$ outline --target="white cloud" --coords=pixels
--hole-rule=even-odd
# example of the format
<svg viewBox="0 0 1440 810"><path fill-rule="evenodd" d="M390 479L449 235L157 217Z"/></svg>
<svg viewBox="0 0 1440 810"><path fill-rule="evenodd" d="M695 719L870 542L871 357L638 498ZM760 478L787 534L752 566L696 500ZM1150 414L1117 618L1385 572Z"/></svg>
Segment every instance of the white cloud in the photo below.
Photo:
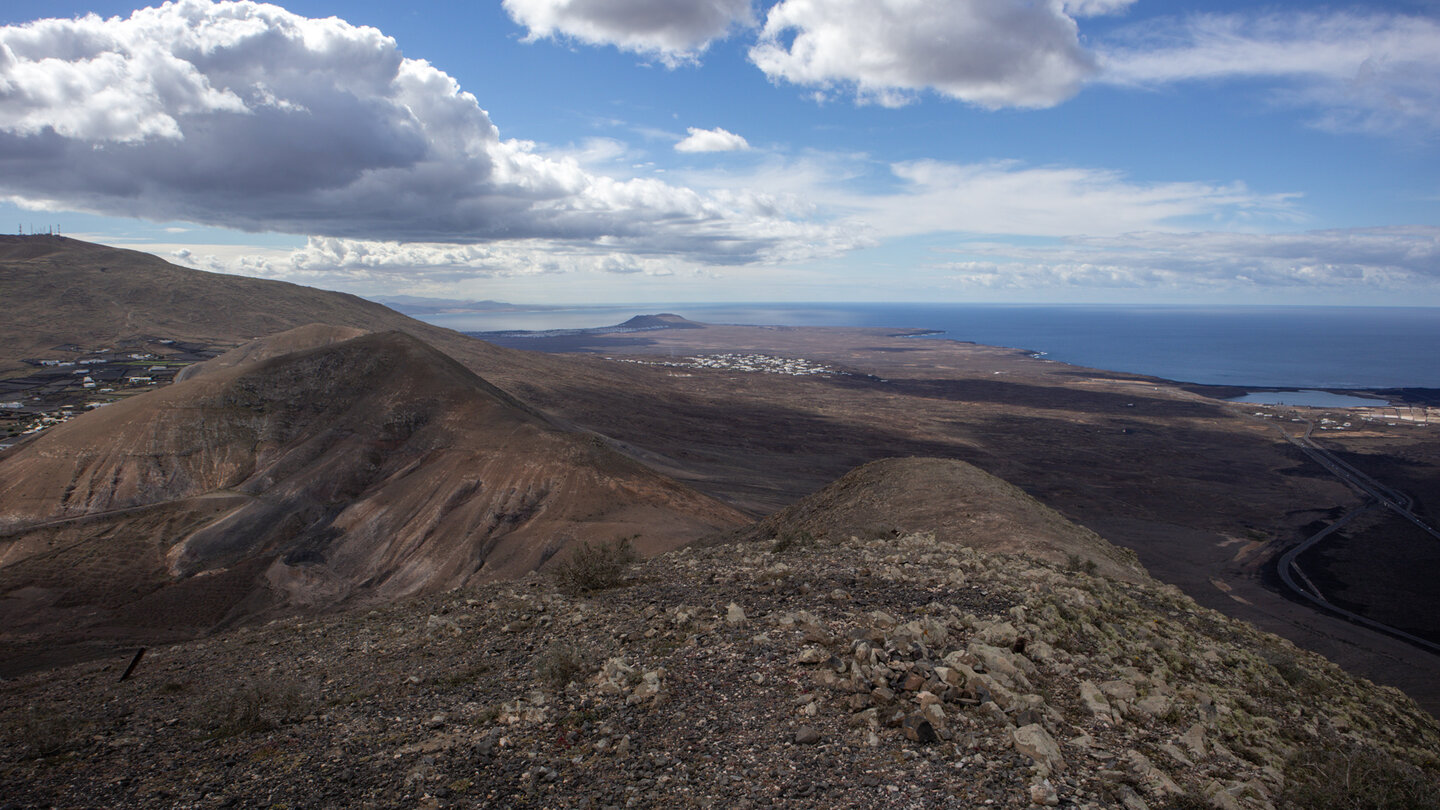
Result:
<svg viewBox="0 0 1440 810"><path fill-rule="evenodd" d="M1118 171L1075 167L1033 166L1004 161L964 164L930 160L895 163L887 167L890 182L887 190L861 192L827 183L825 176L864 174L852 160L836 159L818 168L808 163L793 167L794 178L787 169L750 179L753 185L805 199L826 210L845 213L845 219L881 238L943 232L1065 237L1078 235L1115 236L1135 231L1192 230L1201 222L1211 226L1256 227L1293 223L1299 219L1292 194L1258 194L1241 183L1139 182Z"/></svg>
<svg viewBox="0 0 1440 810"><path fill-rule="evenodd" d="M1094 51L1082 44L1076 19L1125 12L1136 0L1057 0L1029 3L995 0L936 4L921 0L782 0L771 7L750 59L772 79L814 88L821 99L841 88L853 91L858 101L900 107L928 90L987 109L1049 107L1067 101L1089 83L1150 87L1190 81L1266 80L1279 102L1317 111L1310 123L1330 131L1386 133L1415 129L1433 133L1440 126L1440 21L1430 17L1375 11L1289 11L1282 13L1195 14L1157 18L1110 33Z"/></svg>
<svg viewBox="0 0 1440 810"><path fill-rule="evenodd" d="M1119 237L1067 239L1054 246L1028 247L995 243L967 245L964 252L975 258L939 265L956 284L987 289L1040 289L1057 287L1144 287L1177 289L1296 288L1361 291L1415 288L1432 289L1440 279L1440 227L1409 226L1264 234L1215 232L1127 234Z"/></svg>
<svg viewBox="0 0 1440 810"><path fill-rule="evenodd" d="M514 21L528 29L528 40L568 37L590 45L613 45L623 50L657 58L670 67L695 61L713 40L725 37L733 27L752 23L751 0L504 0L503 5Z"/></svg>
<svg viewBox="0 0 1440 810"><path fill-rule="evenodd" d="M151 139L177 140L183 137L177 115L226 112L245 113L247 103L231 90L215 87L195 64L169 51L105 37L107 24L92 14L78 21L45 20L22 27L7 27L0 38L0 119L8 132L32 137L49 131L61 137L100 142L133 143ZM154 35L166 35L168 26L153 26Z"/></svg>
<svg viewBox="0 0 1440 810"><path fill-rule="evenodd" d="M1135 0L1062 0L1062 8L1068 14L1075 17L1098 16L1122 12L1137 1Z"/></svg>
<svg viewBox="0 0 1440 810"><path fill-rule="evenodd" d="M1313 294L1347 295L1408 289L1431 296L1440 285L1440 227L1419 226L1278 233L1225 231L1221 228L1274 228L1299 221L1291 196L1258 194L1238 184L1142 183L1112 171L1002 163L956 164L927 161L881 166L892 181L880 192L863 156L814 154L795 161L771 158L742 177L746 184L772 190L763 201L751 195L716 196L738 214L758 215L755 205L771 206L767 250L759 260L772 266L725 269L728 284L827 284L821 260L885 242L897 247L919 235L931 247L937 234L952 234L956 261L920 268L915 283L943 276L947 289L1054 291L1058 289L1200 291L1224 296L1239 290L1307 290ZM257 251L224 246L150 247L192 266L370 293L391 293L422 289L435 294L476 279L534 298L562 274L570 285L616 277L660 279L706 296L716 289L695 286L718 262L683 250L638 249L618 239L587 242L536 239L465 245L312 238L302 249ZM686 179L704 182L717 175L689 171ZM777 272L774 266L810 267Z"/></svg>
<svg viewBox="0 0 1440 810"><path fill-rule="evenodd" d="M573 158L545 156L528 142L504 139L476 98L426 61L404 58L393 40L372 28L354 26L338 19L307 19L270 4L182 0L124 18L51 20L0 28L0 197L30 206L357 240L474 243L501 240L552 239L723 264L763 261L809 249L782 241L825 237L825 228L794 222L765 195L710 195L648 179L622 180L590 173Z"/></svg>
<svg viewBox="0 0 1440 810"><path fill-rule="evenodd" d="M758 43L750 50L750 59L772 79L821 88L853 87L858 99L896 107L913 99L916 92L927 89L985 108L1053 106L1073 96L1095 69L1094 59L1079 43L1076 23L1066 10L1089 13L1123 7L1122 0L1092 0L1073 3L988 0L936 3L929 0L783 0L770 9Z"/></svg>
<svg viewBox="0 0 1440 810"><path fill-rule="evenodd" d="M620 247L558 243L552 240L526 240L487 244L403 243L311 237L304 246L293 250L225 245L148 244L143 248L176 263L209 271L273 279L371 294L392 294L421 290L443 295L459 284L479 280L487 282L518 281L563 275L599 277L619 275L661 278L683 275L697 277L708 273L713 264L674 254L637 254ZM788 257L800 260L852 250L858 243L852 240L835 243L826 252Z"/></svg>
<svg viewBox="0 0 1440 810"><path fill-rule="evenodd" d="M952 250L964 258L918 268L912 282L935 290L1038 291L1052 294L1059 290L1163 290L1172 294L1201 293L1227 298L1250 291L1263 297L1296 294L1361 297L1401 290L1431 296L1440 280L1440 227L1411 226L1242 235L1218 231L1132 233L1106 237L1071 237L1043 242L996 239L964 242ZM532 298L555 288L555 278L565 277L565 290L616 276L684 284L703 294L705 279L716 279L709 266L668 256L639 256L595 246L576 247L541 241L477 245L405 244L314 238L298 250L257 249L225 245L151 245L146 248L173 261L207 270L278 279L372 294L416 292L454 297L457 286L480 280L472 290L507 289ZM783 275L764 268L725 270L724 285L743 278L757 285L807 279L810 284L826 284L826 276L809 271Z"/></svg>
<svg viewBox="0 0 1440 810"><path fill-rule="evenodd" d="M718 127L712 130L707 130L688 127L689 135L674 146L675 150L682 152L708 152L748 150L750 146L744 137Z"/></svg>
<svg viewBox="0 0 1440 810"><path fill-rule="evenodd" d="M1440 126L1440 22L1423 17L1342 11L1256 15L1202 15L1163 19L1133 28L1103 50L1100 81L1125 85L1154 86L1187 81L1263 78L1285 82L1278 98L1291 104L1321 109L1314 123L1324 128L1345 131L1391 132L1416 125L1432 131Z"/></svg>
<svg viewBox="0 0 1440 810"><path fill-rule="evenodd" d="M555 160L566 160L573 161L588 171L604 173L611 176L619 176L616 170L632 165L637 154L628 143L612 138L602 137L589 137L576 144L572 144L562 147L553 147L546 150L547 156Z"/></svg>

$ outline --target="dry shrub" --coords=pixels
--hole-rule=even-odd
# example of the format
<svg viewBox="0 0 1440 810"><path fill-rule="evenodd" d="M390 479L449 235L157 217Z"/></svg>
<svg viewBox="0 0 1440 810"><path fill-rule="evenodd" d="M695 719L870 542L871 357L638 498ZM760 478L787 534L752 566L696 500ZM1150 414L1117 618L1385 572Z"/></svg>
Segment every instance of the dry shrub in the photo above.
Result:
<svg viewBox="0 0 1440 810"><path fill-rule="evenodd" d="M815 547L816 539L811 532L802 529L785 532L776 537L772 552L782 554L794 550L800 550Z"/></svg>
<svg viewBox="0 0 1440 810"><path fill-rule="evenodd" d="M60 754L78 747L89 732L92 725L86 719L64 712L43 710L33 707L6 723L5 736L20 744L25 756L41 758Z"/></svg>
<svg viewBox="0 0 1440 810"><path fill-rule="evenodd" d="M592 659L586 650L575 644L563 642L556 642L547 646L536 656L534 665L537 678L546 685L556 691L562 690L572 682L586 675L593 667Z"/></svg>
<svg viewBox="0 0 1440 810"><path fill-rule="evenodd" d="M557 589L569 596L579 596L617 586L623 581L625 573L636 558L630 539L626 538L612 543L600 544L582 543L573 550L569 558L553 567L552 573Z"/></svg>
<svg viewBox="0 0 1440 810"><path fill-rule="evenodd" d="M216 695L213 701L202 704L199 709L201 723L217 738L236 736L269 730L300 719L306 713L306 702L297 683L289 681L263 681L244 681L227 691Z"/></svg>
<svg viewBox="0 0 1440 810"><path fill-rule="evenodd" d="M1285 770L1286 786L1277 805L1284 810L1440 810L1440 774L1424 770L1375 748L1348 741L1336 741L1303 750L1290 760Z"/></svg>

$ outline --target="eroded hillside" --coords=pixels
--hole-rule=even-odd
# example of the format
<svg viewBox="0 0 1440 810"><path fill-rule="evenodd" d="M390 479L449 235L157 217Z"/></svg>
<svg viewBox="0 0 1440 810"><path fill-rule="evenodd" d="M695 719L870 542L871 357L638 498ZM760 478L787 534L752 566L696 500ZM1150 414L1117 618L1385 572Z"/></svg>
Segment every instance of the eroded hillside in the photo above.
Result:
<svg viewBox="0 0 1440 810"><path fill-rule="evenodd" d="M320 345L277 354L262 349L223 356L174 385L95 411L54 429L0 461L0 610L10 659L70 643L192 634L268 613L381 599L525 574L582 541L601 542L629 536L642 553L660 552L745 522L740 513L654 473L591 435L563 430L424 343L397 331L342 340L330 330L302 330L277 340L286 349L307 338Z"/></svg>

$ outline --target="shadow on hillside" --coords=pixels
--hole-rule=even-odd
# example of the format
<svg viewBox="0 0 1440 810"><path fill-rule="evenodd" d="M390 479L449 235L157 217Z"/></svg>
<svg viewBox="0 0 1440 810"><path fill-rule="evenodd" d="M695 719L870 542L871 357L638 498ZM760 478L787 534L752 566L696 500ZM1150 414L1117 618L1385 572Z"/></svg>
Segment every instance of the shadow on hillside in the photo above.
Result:
<svg viewBox="0 0 1440 810"><path fill-rule="evenodd" d="M998 380L894 379L882 383L863 377L837 377L835 383L841 386L867 388L882 386L886 390L902 395L922 398L1029 408L1103 414L1116 414L1132 411L1151 416L1161 415L1169 417L1215 417L1227 415L1221 406L1142 396L1138 394L1081 390Z"/></svg>

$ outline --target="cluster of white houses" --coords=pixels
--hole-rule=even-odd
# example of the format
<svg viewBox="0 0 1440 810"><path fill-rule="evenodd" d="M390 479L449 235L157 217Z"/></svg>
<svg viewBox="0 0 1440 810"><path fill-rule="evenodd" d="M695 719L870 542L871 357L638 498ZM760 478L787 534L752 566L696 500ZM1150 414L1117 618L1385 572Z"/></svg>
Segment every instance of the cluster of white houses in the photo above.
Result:
<svg viewBox="0 0 1440 810"><path fill-rule="evenodd" d="M1383 425L1393 427L1403 423L1418 426L1429 426L1433 424L1440 424L1440 408L1417 406L1362 406L1342 409L1353 418L1372 425ZM1323 416L1316 421L1316 427L1320 430L1342 431L1356 428L1354 422ZM1268 419L1279 418L1284 414L1267 411L1254 411L1253 416ZM1309 420L1298 416L1290 416L1288 422L1302 423ZM1287 406L1288 412L1294 413L1295 406ZM1312 412L1322 409L1316 408L1304 408Z"/></svg>
<svg viewBox="0 0 1440 810"><path fill-rule="evenodd" d="M681 360L661 361L626 358L608 358L619 362L689 369L705 369L782 374L796 376L819 374L844 374L838 370L805 359L776 357L762 354L744 354L728 353L692 357Z"/></svg>
<svg viewBox="0 0 1440 810"><path fill-rule="evenodd" d="M178 371L185 366L215 356L220 350L204 345L183 343L167 338L146 337L139 340L158 346L154 351L138 346L118 348L88 348L75 345L56 346L52 349L63 356L23 359L33 369L26 375L0 379L0 440L0 451L12 445L22 437L32 435L126 395L171 382Z"/></svg>

